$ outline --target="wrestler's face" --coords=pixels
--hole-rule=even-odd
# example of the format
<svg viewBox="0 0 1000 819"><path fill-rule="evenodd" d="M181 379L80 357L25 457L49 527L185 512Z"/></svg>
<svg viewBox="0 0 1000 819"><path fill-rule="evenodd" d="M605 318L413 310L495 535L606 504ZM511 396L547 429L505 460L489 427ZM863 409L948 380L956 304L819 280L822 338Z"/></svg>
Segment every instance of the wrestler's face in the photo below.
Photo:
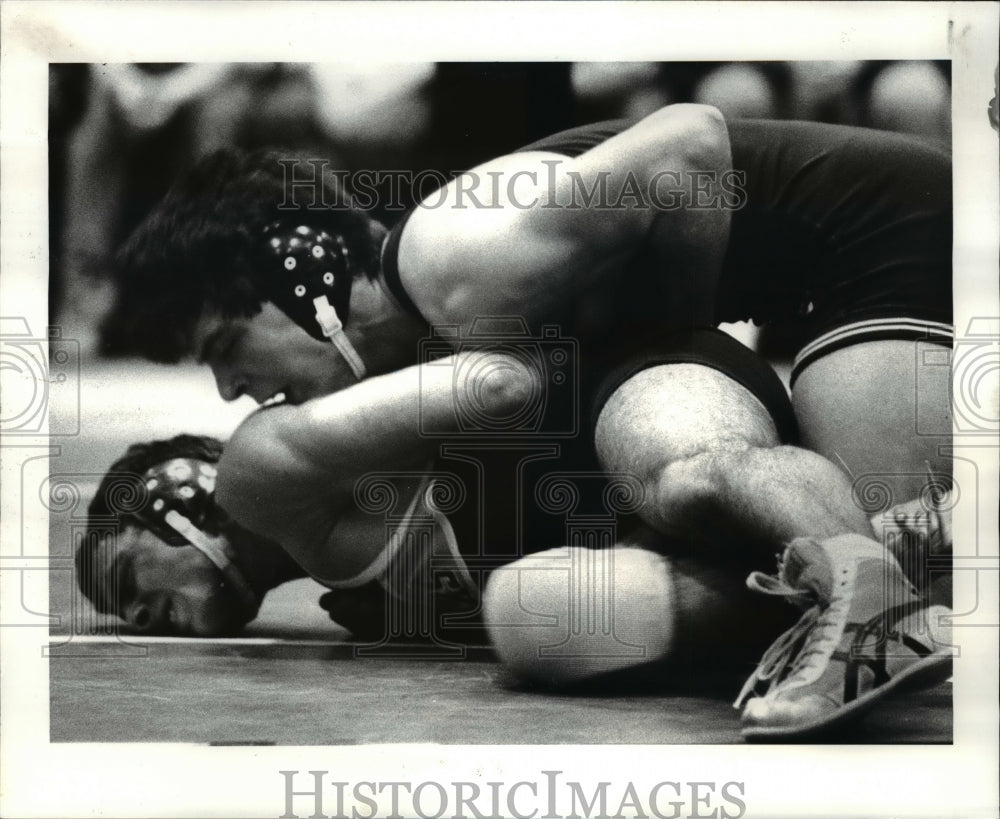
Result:
<svg viewBox="0 0 1000 819"><path fill-rule="evenodd" d="M200 362L208 364L212 369L220 395L228 402L247 394L260 404L283 393L286 401L296 404L337 391L356 382L353 374L332 343L314 339L272 303L265 302L260 313L250 318L232 319L209 317L202 319L195 330L195 348Z"/></svg>
<svg viewBox="0 0 1000 819"><path fill-rule="evenodd" d="M147 529L128 526L118 536L115 557L109 564L106 588L117 589L117 598L113 602L113 612L139 633L156 635L212 637L238 633L248 620L235 593L223 583L223 574L202 554L192 546L169 546ZM116 548L110 542L106 548Z"/></svg>

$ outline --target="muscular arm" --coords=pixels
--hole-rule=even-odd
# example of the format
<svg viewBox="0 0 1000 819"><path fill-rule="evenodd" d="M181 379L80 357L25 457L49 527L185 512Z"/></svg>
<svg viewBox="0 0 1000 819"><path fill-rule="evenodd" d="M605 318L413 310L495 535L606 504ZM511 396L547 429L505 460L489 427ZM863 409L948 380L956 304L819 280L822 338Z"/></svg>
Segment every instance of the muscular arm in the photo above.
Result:
<svg viewBox="0 0 1000 819"><path fill-rule="evenodd" d="M534 374L515 359L501 353L472 351L367 380L340 392L296 406L284 405L254 413L238 428L227 445L220 463L216 495L221 506L243 526L278 541L302 566L317 574L334 552L362 548L380 550L381 543L358 544L358 538L384 533L384 525L371 527L352 506L355 482L372 470L420 470L436 453L440 440L435 434L456 430L460 413L472 411L503 418L526 402L537 385Z"/></svg>
<svg viewBox="0 0 1000 819"><path fill-rule="evenodd" d="M403 282L425 316L433 322L468 324L478 315L522 315L532 323L556 320L569 301L620 276L625 266L641 259L664 278L664 320L698 323L712 321L715 291L728 237L730 214L724 207L690 207L714 201L721 176L732 168L726 124L717 110L701 105L670 105L574 159L542 152L509 155L483 165L451 182L443 194L434 194L412 215L400 240L399 263ZM675 194L700 189L698 204Z"/></svg>

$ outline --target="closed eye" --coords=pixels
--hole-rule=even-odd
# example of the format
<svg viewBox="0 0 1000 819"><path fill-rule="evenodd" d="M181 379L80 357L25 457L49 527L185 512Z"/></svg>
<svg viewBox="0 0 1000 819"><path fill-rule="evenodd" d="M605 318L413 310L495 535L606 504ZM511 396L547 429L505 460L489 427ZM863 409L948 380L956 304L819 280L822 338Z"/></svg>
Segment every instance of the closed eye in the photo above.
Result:
<svg viewBox="0 0 1000 819"><path fill-rule="evenodd" d="M199 364L207 364L225 362L232 351L241 334L240 329L230 326L223 326L211 333L205 340L202 345L197 359Z"/></svg>
<svg viewBox="0 0 1000 819"><path fill-rule="evenodd" d="M115 581L115 587L112 591L114 597L111 602L113 610L117 612L123 612L133 598L135 592L132 571L131 560L124 554L120 554L115 558L112 575Z"/></svg>
<svg viewBox="0 0 1000 819"><path fill-rule="evenodd" d="M208 335L202 343L197 358L198 364L205 364L210 362L215 356L223 332L223 328L219 328Z"/></svg>

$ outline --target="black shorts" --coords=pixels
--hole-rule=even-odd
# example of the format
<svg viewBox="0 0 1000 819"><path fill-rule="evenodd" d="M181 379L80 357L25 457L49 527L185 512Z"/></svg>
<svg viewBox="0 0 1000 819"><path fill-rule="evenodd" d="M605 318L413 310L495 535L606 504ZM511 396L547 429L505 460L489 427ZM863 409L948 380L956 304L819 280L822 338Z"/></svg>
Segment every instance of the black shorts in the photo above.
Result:
<svg viewBox="0 0 1000 819"><path fill-rule="evenodd" d="M622 384L642 370L665 364L691 363L709 367L720 372L743 386L765 406L775 424L782 443L795 444L799 440L797 424L787 391L775 371L752 351L729 335L715 328L687 328L666 330L623 341L615 349L592 357L585 382L589 399L587 409L592 436L599 415L608 399Z"/></svg>
<svg viewBox="0 0 1000 819"><path fill-rule="evenodd" d="M792 379L809 363L841 347L878 339L926 340L946 345L951 343L952 301L952 178L950 157L941 150L898 134L854 128L794 122L729 121L734 167L746 174L745 205L733 213L729 245L720 283L717 318L721 321L753 320L761 324L777 325L801 340Z"/></svg>
<svg viewBox="0 0 1000 819"><path fill-rule="evenodd" d="M758 324L778 326L802 342L793 378L810 362L838 348L879 338L923 339L950 345L952 314L952 189L951 158L940 150L900 134L816 123L756 120L727 120L733 165L743 198L732 214L729 240L719 283L716 319L721 322L753 321ZM575 157L623 131L632 123L621 120L577 128L537 142L523 150L547 151Z"/></svg>
<svg viewBox="0 0 1000 819"><path fill-rule="evenodd" d="M888 315L844 323L820 335L813 337L799 349L795 357L790 379L792 386L807 366L826 355L847 347L868 342L888 340L920 341L950 348L953 343L954 330L951 324L923 318L915 318L902 315Z"/></svg>

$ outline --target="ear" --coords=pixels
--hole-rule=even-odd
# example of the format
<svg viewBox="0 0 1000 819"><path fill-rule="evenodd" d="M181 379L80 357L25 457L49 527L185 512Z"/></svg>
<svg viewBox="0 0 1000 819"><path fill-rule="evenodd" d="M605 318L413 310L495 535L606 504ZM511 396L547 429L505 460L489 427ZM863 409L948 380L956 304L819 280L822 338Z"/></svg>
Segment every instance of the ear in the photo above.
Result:
<svg viewBox="0 0 1000 819"><path fill-rule="evenodd" d="M381 222L373 218L368 218L368 234L372 241L374 247L380 248L382 243L389 231Z"/></svg>

